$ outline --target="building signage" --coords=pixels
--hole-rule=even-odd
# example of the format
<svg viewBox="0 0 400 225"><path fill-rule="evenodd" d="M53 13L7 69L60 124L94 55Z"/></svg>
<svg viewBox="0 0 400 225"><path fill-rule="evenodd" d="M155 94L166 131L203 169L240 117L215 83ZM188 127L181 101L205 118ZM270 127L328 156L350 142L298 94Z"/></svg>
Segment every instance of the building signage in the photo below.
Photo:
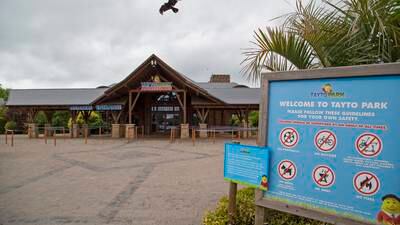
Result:
<svg viewBox="0 0 400 225"><path fill-rule="evenodd" d="M264 199L307 208L321 212L370 224L400 224L400 96L399 92L400 82L400 75L343 77L332 79L296 80L269 80L267 132L266 142L271 151L269 182L269 191L264 193ZM250 159L251 163L258 165L260 159ZM250 165L249 161L240 163Z"/></svg>
<svg viewBox="0 0 400 225"><path fill-rule="evenodd" d="M253 146L242 145L238 144L227 143L225 144L224 167L224 176L225 180L226 180L244 185L262 189L263 190L268 190L268 162L269 152L268 148L264 148Z"/></svg>
<svg viewBox="0 0 400 225"><path fill-rule="evenodd" d="M118 104L111 104L109 105L97 105L95 106L96 110L101 111L117 111L122 110L122 105Z"/></svg>
<svg viewBox="0 0 400 225"><path fill-rule="evenodd" d="M72 111L91 111L93 110L93 106L86 105L84 106L70 106L69 110L70 109Z"/></svg>
<svg viewBox="0 0 400 225"><path fill-rule="evenodd" d="M171 91L172 89L172 82L141 82L141 91Z"/></svg>

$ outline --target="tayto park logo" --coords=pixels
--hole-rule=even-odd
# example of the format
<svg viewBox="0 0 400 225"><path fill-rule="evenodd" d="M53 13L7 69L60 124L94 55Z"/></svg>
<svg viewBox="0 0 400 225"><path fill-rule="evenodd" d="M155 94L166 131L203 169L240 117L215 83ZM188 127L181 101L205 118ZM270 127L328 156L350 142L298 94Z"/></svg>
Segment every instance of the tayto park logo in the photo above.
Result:
<svg viewBox="0 0 400 225"><path fill-rule="evenodd" d="M338 92L334 91L333 86L331 84L327 83L322 86L321 91L315 92L311 92L311 96L314 97L320 97L337 98L341 98L345 97L345 93L343 92Z"/></svg>

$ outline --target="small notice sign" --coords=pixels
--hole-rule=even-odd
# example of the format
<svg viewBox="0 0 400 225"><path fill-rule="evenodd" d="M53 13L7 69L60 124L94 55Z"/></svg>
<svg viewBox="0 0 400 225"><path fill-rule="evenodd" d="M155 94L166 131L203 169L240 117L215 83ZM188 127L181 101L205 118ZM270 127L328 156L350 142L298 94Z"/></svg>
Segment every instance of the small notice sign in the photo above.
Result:
<svg viewBox="0 0 400 225"><path fill-rule="evenodd" d="M264 147L251 146L229 143L225 143L224 170L224 178L229 181L241 184L247 186L258 188L262 190L268 190L268 183L269 153L269 149Z"/></svg>

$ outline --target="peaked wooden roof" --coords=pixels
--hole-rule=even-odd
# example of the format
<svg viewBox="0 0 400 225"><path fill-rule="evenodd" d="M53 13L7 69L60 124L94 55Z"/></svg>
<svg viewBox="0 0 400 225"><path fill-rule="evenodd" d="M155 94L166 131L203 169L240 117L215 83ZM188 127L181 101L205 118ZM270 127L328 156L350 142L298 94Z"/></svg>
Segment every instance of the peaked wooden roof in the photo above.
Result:
<svg viewBox="0 0 400 225"><path fill-rule="evenodd" d="M156 60L155 61L158 66L169 74L169 76L173 76L178 83L180 83L197 94L199 96L201 96L209 100L214 104L226 104L225 102L218 98L212 95L206 90L199 86L192 80L174 69L154 54L149 57L140 65L124 79L118 83L114 85L104 92L104 94L92 102L92 104L97 104L102 102L114 94L120 91L125 92L130 88L129 84L133 82L140 82L139 78L140 78L148 67L152 65L152 61Z"/></svg>

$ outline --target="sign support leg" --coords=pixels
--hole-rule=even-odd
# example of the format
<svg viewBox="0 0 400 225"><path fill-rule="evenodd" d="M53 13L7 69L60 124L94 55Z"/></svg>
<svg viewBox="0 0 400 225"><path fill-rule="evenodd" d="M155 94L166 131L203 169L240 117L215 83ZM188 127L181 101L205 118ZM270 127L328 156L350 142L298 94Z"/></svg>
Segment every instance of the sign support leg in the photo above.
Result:
<svg viewBox="0 0 400 225"><path fill-rule="evenodd" d="M229 200L228 213L229 225L233 225L235 224L236 214L236 209L237 207L236 202L237 188L237 184L233 182L230 182L229 193Z"/></svg>

